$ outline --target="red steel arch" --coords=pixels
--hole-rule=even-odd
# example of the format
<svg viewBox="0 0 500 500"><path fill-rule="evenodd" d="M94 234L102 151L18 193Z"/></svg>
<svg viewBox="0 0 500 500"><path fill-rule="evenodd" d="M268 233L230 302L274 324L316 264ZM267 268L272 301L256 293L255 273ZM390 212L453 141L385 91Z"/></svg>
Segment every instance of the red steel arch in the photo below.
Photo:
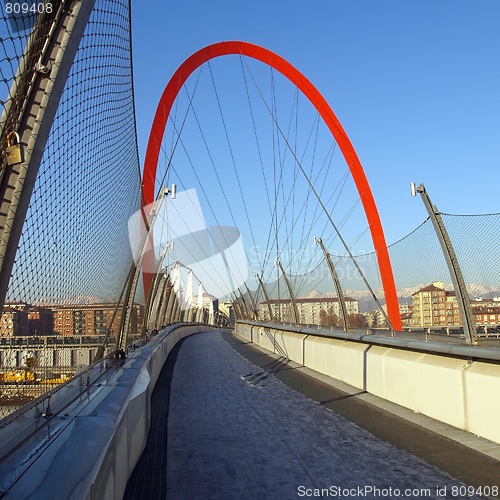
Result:
<svg viewBox="0 0 500 500"><path fill-rule="evenodd" d="M381 222L371 190L358 157L348 137L336 116L324 98L309 80L294 67L280 56L264 48L247 42L237 41L227 41L213 44L203 48L192 55L182 63L168 83L161 97L152 126L146 152L143 176L143 207L154 201L154 183L162 140L169 114L178 93L192 72L204 63L214 58L226 55L243 55L265 63L278 71L301 90L317 110L334 137L347 163L361 199L369 225L381 276L387 307L387 313L394 329L401 330L402 326L393 273ZM145 291L149 290L151 275L144 275Z"/></svg>

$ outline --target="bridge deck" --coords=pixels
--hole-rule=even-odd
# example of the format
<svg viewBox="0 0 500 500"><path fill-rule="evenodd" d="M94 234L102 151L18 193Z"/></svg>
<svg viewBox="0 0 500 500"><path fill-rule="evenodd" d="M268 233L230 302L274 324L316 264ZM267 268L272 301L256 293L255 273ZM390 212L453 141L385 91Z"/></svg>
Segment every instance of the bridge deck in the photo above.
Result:
<svg viewBox="0 0 500 500"><path fill-rule="evenodd" d="M500 462L368 404L355 395L350 395L312 378L287 364L265 355L229 334L203 333L188 338L173 351L163 370L153 397L152 426L148 445L129 482L125 498L135 499L158 498L186 499L197 498L278 498L295 498L302 493L315 493L304 489L331 488L329 494L348 488L353 499L365 493L367 497L380 496L388 489L413 490L411 497L444 498L444 487L448 498L470 498L466 495L453 495L452 488L463 484L445 472L413 455L419 454L467 483L486 486L499 476ZM287 386L281 380L301 391L308 392L319 404ZM369 432L349 420L368 428ZM397 447L387 441L397 442Z"/></svg>

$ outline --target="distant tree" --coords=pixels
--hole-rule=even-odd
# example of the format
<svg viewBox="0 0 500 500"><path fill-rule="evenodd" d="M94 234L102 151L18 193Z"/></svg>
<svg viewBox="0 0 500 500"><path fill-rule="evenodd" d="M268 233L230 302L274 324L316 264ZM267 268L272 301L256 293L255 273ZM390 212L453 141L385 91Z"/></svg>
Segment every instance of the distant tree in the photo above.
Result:
<svg viewBox="0 0 500 500"><path fill-rule="evenodd" d="M333 306L328 309L328 319L329 323L328 324L332 326L338 326L339 324L339 319L338 317L334 312Z"/></svg>
<svg viewBox="0 0 500 500"><path fill-rule="evenodd" d="M358 328L366 326L366 321L363 315L359 314L355 314L353 313L349 315L349 322L351 327Z"/></svg>
<svg viewBox="0 0 500 500"><path fill-rule="evenodd" d="M320 322L318 323L322 326L326 326L327 324L327 314L325 310L321 309L319 313Z"/></svg>
<svg viewBox="0 0 500 500"><path fill-rule="evenodd" d="M319 317L320 315L320 325L325 326L334 326L338 325L338 319L337 315L335 315L333 307L330 307L326 312L324 309L320 310Z"/></svg>

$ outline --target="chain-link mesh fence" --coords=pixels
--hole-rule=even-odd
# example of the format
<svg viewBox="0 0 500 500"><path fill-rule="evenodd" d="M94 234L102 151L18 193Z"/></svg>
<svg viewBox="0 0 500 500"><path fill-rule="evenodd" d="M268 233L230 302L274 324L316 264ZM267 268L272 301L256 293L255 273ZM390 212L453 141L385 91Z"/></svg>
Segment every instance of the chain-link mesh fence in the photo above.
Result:
<svg viewBox="0 0 500 500"><path fill-rule="evenodd" d="M106 334L116 335L121 319L121 308L117 307L132 261L127 225L129 218L140 207L140 175L134 115L129 0L97 0L81 41L61 98L39 170L24 225L0 322L0 371L2 378L0 389L0 416L62 382L91 363ZM1 4L0 87L5 97L4 107L13 100L12 83L32 26L39 30L33 18L24 16L14 21ZM143 306L136 305L132 315L132 332L140 332Z"/></svg>
<svg viewBox="0 0 500 500"><path fill-rule="evenodd" d="M454 248L469 293L472 299L481 299L491 301L495 298L500 297L500 260L499 256L500 240L500 214L470 215L461 215L441 214ZM500 300L497 305L500 307Z"/></svg>
<svg viewBox="0 0 500 500"><path fill-rule="evenodd" d="M404 329L463 334L462 321L456 294L444 255L431 220L427 219L411 233L388 247L396 286L401 317ZM499 331L500 317L500 277L498 253L500 214L466 216L460 215L442 215L445 224L467 287L478 334L489 333L492 337ZM356 313L356 317L351 317L353 327L361 326L387 328L384 292L381 281L375 252L354 256L354 260L342 253L329 252L351 315ZM325 259L320 259L312 271L299 276L288 276L295 296L301 324L313 324L338 326L342 324L335 285ZM294 318L290 296L284 278L267 284L267 290L271 298L271 314L261 290L255 295L259 302L260 318L267 321L273 313L275 320L293 323Z"/></svg>
<svg viewBox="0 0 500 500"><path fill-rule="evenodd" d="M29 11L21 13L20 8L21 4L17 3L18 9L14 13L14 3L0 2L0 95L2 110L2 127L11 130L17 129L23 99L27 92L34 73L36 64L43 49L45 39L52 22L54 12L51 3L46 16L38 16L38 12ZM34 45L36 49L29 54L27 48Z"/></svg>

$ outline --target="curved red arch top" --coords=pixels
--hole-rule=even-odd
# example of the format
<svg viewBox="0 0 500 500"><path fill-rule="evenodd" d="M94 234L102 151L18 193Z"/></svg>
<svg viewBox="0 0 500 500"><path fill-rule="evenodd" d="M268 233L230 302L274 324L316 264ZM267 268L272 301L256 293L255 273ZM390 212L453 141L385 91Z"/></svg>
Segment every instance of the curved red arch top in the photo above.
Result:
<svg viewBox="0 0 500 500"><path fill-rule="evenodd" d="M301 90L317 110L334 137L347 163L361 199L369 225L378 263L385 295L388 315L394 329L401 330L402 326L393 274L386 243L380 219L372 193L358 157L348 137L330 106L320 93L306 77L280 56L262 47L242 41L227 41L213 44L203 48L192 55L182 63L168 83L161 97L153 122L146 152L143 176L143 207L154 201L154 184L161 145L166 125L171 109L179 91L193 71L209 60L226 55L243 55L265 63L278 71ZM150 277L144 275L145 290L149 290Z"/></svg>

